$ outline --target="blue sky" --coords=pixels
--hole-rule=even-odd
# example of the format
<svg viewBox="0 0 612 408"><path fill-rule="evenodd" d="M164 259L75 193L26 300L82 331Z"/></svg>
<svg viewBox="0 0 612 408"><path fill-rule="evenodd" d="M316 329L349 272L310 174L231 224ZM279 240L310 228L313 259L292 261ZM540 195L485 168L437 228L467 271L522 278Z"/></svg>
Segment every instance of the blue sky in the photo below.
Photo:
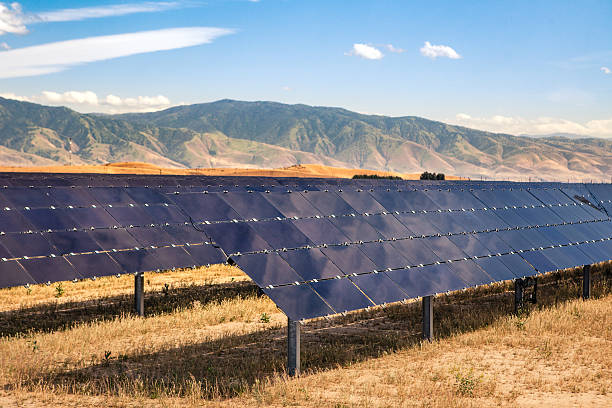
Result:
<svg viewBox="0 0 612 408"><path fill-rule="evenodd" d="M483 129L517 134L566 132L612 137L612 1L408 1L226 0L145 2L133 1L24 1L17 3L0 2L0 95L52 105L65 105L82 112L121 112L159 109L182 103L208 102L220 99L261 100L343 107L360 112L398 116L415 115Z"/></svg>

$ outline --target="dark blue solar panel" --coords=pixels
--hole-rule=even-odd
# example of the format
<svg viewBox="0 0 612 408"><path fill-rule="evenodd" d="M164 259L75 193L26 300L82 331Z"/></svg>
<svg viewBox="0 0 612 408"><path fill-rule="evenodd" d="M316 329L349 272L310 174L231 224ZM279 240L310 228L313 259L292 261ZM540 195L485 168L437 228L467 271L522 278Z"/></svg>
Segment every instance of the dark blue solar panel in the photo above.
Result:
<svg viewBox="0 0 612 408"><path fill-rule="evenodd" d="M349 279L333 279L311 283L312 288L335 310L340 313L342 312L365 308L374 305Z"/></svg>
<svg viewBox="0 0 612 408"><path fill-rule="evenodd" d="M563 185L556 183L463 182L220 177L198 176L84 175L0 175L0 185L37 187L13 187L0 190L0 259L20 258L20 261L0 261L0 286L110 275L117 273L168 269L223 262L228 254L245 253L232 257L261 286L284 285L280 287L265 290L291 319L309 318L453 290L545 272L607 260L612 252L612 236L612 224L606 214L592 206L608 206L612 212L612 188L608 186ZM202 243L213 241L220 247ZM575 224L549 226L566 222ZM311 247L326 244L324 248Z"/></svg>
<svg viewBox="0 0 612 408"><path fill-rule="evenodd" d="M304 247L313 244L290 220L283 220L281 221L263 221L250 223L251 228L273 248L275 249L292 248Z"/></svg>
<svg viewBox="0 0 612 408"><path fill-rule="evenodd" d="M398 270L386 273L410 298L414 298L432 295L449 291L463 289L466 285L447 264L439 264L422 267Z"/></svg>
<svg viewBox="0 0 612 408"><path fill-rule="evenodd" d="M33 208L40 208L60 205L51 196L49 188L25 188L17 187L15 188L7 188L2 190L2 193L5 198L12 203L12 207L22 209L26 207Z"/></svg>
<svg viewBox="0 0 612 408"><path fill-rule="evenodd" d="M257 233L247 222L240 222L236 223L228 223L207 225L203 225L202 228L213 240L223 248L227 254L232 254L240 252L253 252L271 249L270 245L262 238Z"/></svg>
<svg viewBox="0 0 612 408"><path fill-rule="evenodd" d="M313 219L306 219L292 220L291 222L305 235L316 245L327 244L336 244L350 241L351 240L327 219L319 218Z"/></svg>
<svg viewBox="0 0 612 408"><path fill-rule="evenodd" d="M78 225L78 228L83 228L87 229L92 228L107 228L118 225L118 222L103 208L98 207L96 208L76 208L67 210L72 219L74 219Z"/></svg>
<svg viewBox="0 0 612 408"><path fill-rule="evenodd" d="M54 230L64 230L78 227L78 223L69 215L72 210L68 209L56 209L38 208L40 209L24 210L22 212L23 216L32 224L37 231Z"/></svg>
<svg viewBox="0 0 612 408"><path fill-rule="evenodd" d="M323 214L318 210L298 192L288 193L274 192L265 194L262 196L268 201L281 213L283 217L312 217Z"/></svg>
<svg viewBox="0 0 612 408"><path fill-rule="evenodd" d="M67 261L62 257L44 257L42 258L21 259L19 262L28 273L36 282L40 283L60 281L67 281L82 278Z"/></svg>
<svg viewBox="0 0 612 408"><path fill-rule="evenodd" d="M12 234L0 235L0 244L5 248L6 248L13 258L23 257L44 256L48 256L52 254L57 254L57 249L53 247L45 237L41 233L21 234L16 233Z"/></svg>
<svg viewBox="0 0 612 408"><path fill-rule="evenodd" d="M383 270L389 268L400 268L410 266L411 262L394 246L392 242L372 242L370 243L365 243L359 246L361 250L369 259L373 261L377 268L377 270Z"/></svg>
<svg viewBox="0 0 612 408"><path fill-rule="evenodd" d="M345 274L372 272L376 269L376 265L355 245L350 245L348 246L337 246L322 248L321 251Z"/></svg>
<svg viewBox="0 0 612 408"><path fill-rule="evenodd" d="M4 288L16 286L29 284L33 284L37 283L25 270L17 261L4 261L0 260L0 286Z"/></svg>
<svg viewBox="0 0 612 408"><path fill-rule="evenodd" d="M59 255L74 253L92 252L102 249L92 237L90 233L85 231L60 231L44 234L44 236L58 251Z"/></svg>
<svg viewBox="0 0 612 408"><path fill-rule="evenodd" d="M209 222L230 220L237 219L241 219L241 216L216 194L190 193L192 194L177 194L171 196L172 200L190 216L196 222L211 221Z"/></svg>
<svg viewBox="0 0 612 408"><path fill-rule="evenodd" d="M83 278L89 278L105 276L112 276L118 274L128 272L122 269L108 254L104 253L92 253L94 254L74 255L65 257L66 259L79 274Z"/></svg>
<svg viewBox="0 0 612 408"><path fill-rule="evenodd" d="M368 192L364 191L344 191L338 194L341 198L349 204L356 212L361 213L366 213L370 214L379 213L386 211L385 207L376 201Z"/></svg>
<svg viewBox="0 0 612 408"><path fill-rule="evenodd" d="M291 250L279 253L282 258L305 280L332 278L338 276L343 275L343 273L334 263L317 248L313 248L306 250Z"/></svg>
<svg viewBox="0 0 612 408"><path fill-rule="evenodd" d="M120 205L137 204L130 196L127 192L125 188L117 187L93 187L87 190L90 195L99 203L104 206L113 205Z"/></svg>
<svg viewBox="0 0 612 408"><path fill-rule="evenodd" d="M269 219L283 216L269 201L264 198L265 193L253 192L254 193L236 192L231 192L226 194L222 194L221 198L225 201L244 219Z"/></svg>
<svg viewBox="0 0 612 408"><path fill-rule="evenodd" d="M159 269L160 261L153 252L149 250L140 249L138 250L130 250L111 252L109 254L120 267L124 273L146 272L151 271L155 271Z"/></svg>
<svg viewBox="0 0 612 408"><path fill-rule="evenodd" d="M90 231L91 237L98 243L103 250L122 249L134 248L139 247L138 242L128 233L126 229L99 229Z"/></svg>
<svg viewBox="0 0 612 408"><path fill-rule="evenodd" d="M392 245L399 250L403 257L404 257L409 261L412 266L423 264L427 264L442 261L442 259L436 255L430 247L426 243L424 239L419 238L417 239L410 239L394 241Z"/></svg>
<svg viewBox="0 0 612 408"><path fill-rule="evenodd" d="M370 217L361 216L349 217L340 217L330 218L331 223L335 225L342 233L348 237L351 242L379 240L385 237L367 222Z"/></svg>
<svg viewBox="0 0 612 408"><path fill-rule="evenodd" d="M394 282L384 273L377 273L375 274L360 275L350 278L367 296L371 300L378 305L395 302L407 299L408 295Z"/></svg>
<svg viewBox="0 0 612 408"><path fill-rule="evenodd" d="M297 321L303 319L308 319L333 314L335 313L313 290L309 284L302 284L300 285L295 285L272 288L264 288L263 290L283 311L290 319Z"/></svg>
<svg viewBox="0 0 612 408"><path fill-rule="evenodd" d="M277 253L267 254L263 253L237 256L232 258L241 269L248 274L251 279L258 285L262 287L273 285L280 285L303 281L304 279L293 270L285 260Z"/></svg>
<svg viewBox="0 0 612 408"><path fill-rule="evenodd" d="M303 193L303 196L324 215L345 215L354 213L358 213L337 194L332 192L318 191L312 191L307 193Z"/></svg>
<svg viewBox="0 0 612 408"><path fill-rule="evenodd" d="M205 244L201 245L192 245L184 247L185 249L199 266L215 264L222 263L226 261L226 257L224 253L220 249L209 244Z"/></svg>
<svg viewBox="0 0 612 408"><path fill-rule="evenodd" d="M31 231L35 229L33 225L26 220L18 211L14 210L0 210L0 232L8 233L15 232L22 232Z"/></svg>

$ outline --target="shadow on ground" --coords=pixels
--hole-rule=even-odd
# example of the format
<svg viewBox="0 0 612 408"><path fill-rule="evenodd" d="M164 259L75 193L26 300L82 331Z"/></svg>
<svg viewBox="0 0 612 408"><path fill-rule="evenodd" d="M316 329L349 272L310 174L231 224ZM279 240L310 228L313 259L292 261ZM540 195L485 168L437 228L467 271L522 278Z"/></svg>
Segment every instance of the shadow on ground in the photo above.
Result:
<svg viewBox="0 0 612 408"><path fill-rule="evenodd" d="M52 302L15 310L0 312L0 336L14 336L22 334L30 334L34 332L48 332L68 329L78 324L96 321L107 321L123 315L134 313L134 298L132 294L126 294L112 297L103 297L92 300L60 303ZM157 291L146 291L145 296L145 311L148 316L171 312L190 307L197 301L203 305L237 297L261 295L260 289L251 282L232 282L234 283L218 284L192 285L180 287L170 287Z"/></svg>
<svg viewBox="0 0 612 408"><path fill-rule="evenodd" d="M194 395L205 398L231 398L260 384L277 374L283 374L286 360L286 328L265 328L246 335L229 335L216 340L143 355L111 357L103 363L80 369L51 374L31 380L31 387L43 382L50 387L59 387L76 393L121 395L126 393L156 397L163 395ZM302 367L305 374L355 363L418 344L421 340L421 306L418 301L403 305L395 305L380 309L304 323L302 331ZM486 326L513 312L513 298L512 285L507 283L483 287L436 297L434 312L436 337L441 338ZM538 304L530 307L548 307L581 295L581 270L571 270L541 277L538 288ZM598 297L610 293L612 278L610 264L593 266L593 296ZM240 290L256 290L251 288L220 288L221 296L236 296ZM179 304L188 304L191 300Z"/></svg>

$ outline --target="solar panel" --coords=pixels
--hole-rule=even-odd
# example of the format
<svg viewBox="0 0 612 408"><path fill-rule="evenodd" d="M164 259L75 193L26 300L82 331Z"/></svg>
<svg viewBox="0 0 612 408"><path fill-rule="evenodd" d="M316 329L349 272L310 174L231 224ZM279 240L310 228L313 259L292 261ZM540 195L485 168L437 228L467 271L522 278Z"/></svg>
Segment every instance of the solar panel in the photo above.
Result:
<svg viewBox="0 0 612 408"><path fill-rule="evenodd" d="M612 223L605 209L612 210L612 188L608 185L539 183L412 181L178 176L19 174L0 173L0 202L0 259L0 286L8 286L213 264L232 258L290 318L300 320L455 290L608 260L612 251Z"/></svg>

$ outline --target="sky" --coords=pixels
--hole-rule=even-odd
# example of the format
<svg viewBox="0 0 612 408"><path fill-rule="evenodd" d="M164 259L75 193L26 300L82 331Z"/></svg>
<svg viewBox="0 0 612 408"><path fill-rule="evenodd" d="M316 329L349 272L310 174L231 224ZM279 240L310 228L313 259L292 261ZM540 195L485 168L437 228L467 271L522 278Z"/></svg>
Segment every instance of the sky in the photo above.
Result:
<svg viewBox="0 0 612 408"><path fill-rule="evenodd" d="M363 113L396 116L417 116L485 130L515 134L569 133L612 138L612 1L536 1L281 0L133 1L63 1L59 2L41 1L0 2L0 96L50 105L64 105L81 112L117 113L158 110L181 104L210 102L221 99L261 100L341 107Z"/></svg>

